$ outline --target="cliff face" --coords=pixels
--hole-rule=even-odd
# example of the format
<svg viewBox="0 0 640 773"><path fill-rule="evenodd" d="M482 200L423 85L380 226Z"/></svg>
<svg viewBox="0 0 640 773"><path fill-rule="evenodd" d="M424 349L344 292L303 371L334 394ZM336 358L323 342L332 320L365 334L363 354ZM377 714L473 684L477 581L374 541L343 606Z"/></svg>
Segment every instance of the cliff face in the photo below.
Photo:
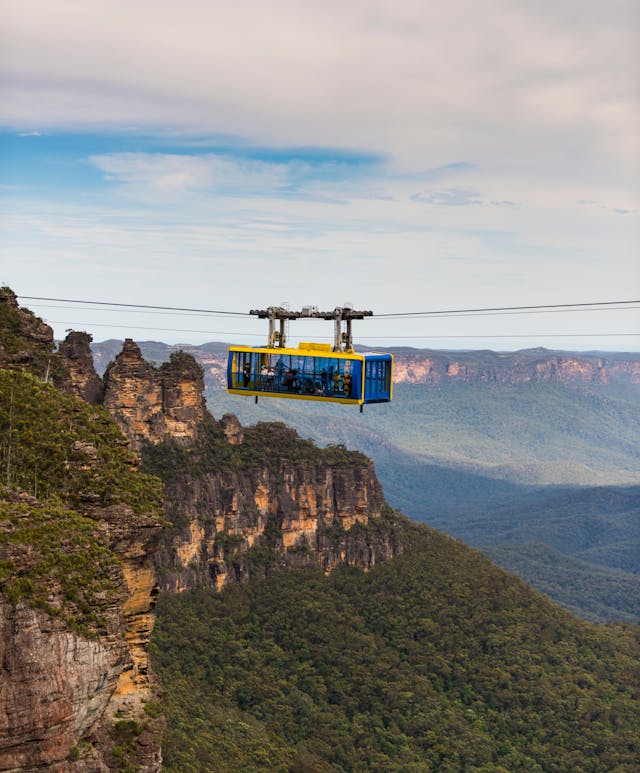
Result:
<svg viewBox="0 0 640 773"><path fill-rule="evenodd" d="M143 711L142 702L150 700L154 691L148 672L147 649L156 585L150 559L160 538L157 518L136 515L127 505L90 509L96 530L87 532L89 521L73 517L63 529L70 535L59 538L60 515L30 496L5 492L0 503L0 558L5 566L14 567L0 597L0 654L2 685L0 692L0 770L23 770L94 771L111 769L118 721L138 721ZM140 729L130 756L145 771L160 770L160 723L148 723ZM78 552L92 552L101 565L98 573L90 569L80 579L74 555ZM118 560L104 560L103 545L111 550ZM28 532L21 538L23 526Z"/></svg>
<svg viewBox="0 0 640 773"><path fill-rule="evenodd" d="M111 411L135 449L142 453L146 469L165 480L165 518L175 526L165 532L163 548L154 560L163 590L179 591L195 585L225 586L228 582L243 581L252 571L264 571L265 549L273 565L317 565L328 571L343 560L366 568L393 555L394 549L387 538L368 528L379 518L385 506L383 494L370 460L342 449L337 461L281 425L264 424L244 429L233 415L226 415L218 423L206 412L203 394L204 384L202 369L189 354L173 353L169 362L157 369L145 362L137 345L129 339L105 376L105 406Z"/></svg>
<svg viewBox="0 0 640 773"><path fill-rule="evenodd" d="M195 439L198 425L205 419L204 384L202 370L192 358L179 352L172 354L170 360L157 370L143 359L139 347L130 339L125 339L122 351L105 374L105 387L104 404L124 431L135 450L140 450L145 442L157 444L168 438L187 445Z"/></svg>
<svg viewBox="0 0 640 773"><path fill-rule="evenodd" d="M413 354L397 354L395 360L395 382L400 383L422 383L430 385L440 385L450 381L461 381L469 383L487 383L512 384L548 382L566 384L602 384L617 380L628 380L640 383L640 361L608 361L604 358L539 351L502 355L490 352L456 356L432 352L417 352Z"/></svg>
<svg viewBox="0 0 640 773"><path fill-rule="evenodd" d="M5 288L0 293L0 426L3 478L0 487L0 770L103 771L131 766L142 771L160 771L161 716L148 717L143 708L155 693L148 665L148 650L157 586L152 560L160 539L159 483L136 473L136 460L127 449L128 442L104 411L85 404L98 401L103 387L92 366L88 334L71 333L56 354L52 330L29 311L19 308L14 294ZM60 393L82 398L84 403Z"/></svg>
<svg viewBox="0 0 640 773"><path fill-rule="evenodd" d="M3 663L0 708L0 770L52 769L68 760L72 749L101 720L116 684L118 673L128 665L126 649L122 642L108 638L88 639L69 630L64 623L29 607L22 602L14 606L0 597L0 657Z"/></svg>
<svg viewBox="0 0 640 773"><path fill-rule="evenodd" d="M264 424L257 429L273 439L274 459L269 463L243 464L239 457L236 470L204 471L186 469L167 484L165 515L175 526L165 533L164 549L157 557L159 581L164 590L180 591L192 586L211 585L219 589L231 582L242 582L252 573L260 574L273 567L317 566L328 572L341 562L367 569L401 551L390 533L378 527L386 507L382 491L371 462L357 458L348 465L334 466L322 459L293 462L278 455L278 437L283 427Z"/></svg>

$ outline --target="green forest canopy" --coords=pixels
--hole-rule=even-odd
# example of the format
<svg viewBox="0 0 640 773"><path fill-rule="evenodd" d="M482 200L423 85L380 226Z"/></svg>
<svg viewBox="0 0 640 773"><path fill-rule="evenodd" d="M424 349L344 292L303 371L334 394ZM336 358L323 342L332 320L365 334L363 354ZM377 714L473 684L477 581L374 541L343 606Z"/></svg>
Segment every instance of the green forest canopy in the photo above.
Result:
<svg viewBox="0 0 640 773"><path fill-rule="evenodd" d="M620 626L601 627L578 621L479 554L425 527L409 527L412 547L407 553L366 573L342 566L328 578L317 571L301 570L279 574L218 594L204 590L162 600L153 642L153 661L163 680L168 724L164 750L166 771L386 771L399 770L432 771L632 771L640 764L640 629Z"/></svg>

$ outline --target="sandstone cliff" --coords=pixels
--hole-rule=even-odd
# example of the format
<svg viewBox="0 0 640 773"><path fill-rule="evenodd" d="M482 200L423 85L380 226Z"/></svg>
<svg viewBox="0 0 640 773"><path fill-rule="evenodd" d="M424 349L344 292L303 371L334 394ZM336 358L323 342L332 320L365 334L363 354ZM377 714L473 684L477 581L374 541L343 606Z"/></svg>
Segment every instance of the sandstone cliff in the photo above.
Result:
<svg viewBox="0 0 640 773"><path fill-rule="evenodd" d="M343 562L366 569L402 550L393 540L393 531L380 526L388 510L371 462L361 455L342 448L320 450L283 425L266 423L243 429L243 442L236 443L237 435L231 435L232 449L223 447L230 442L219 427L209 426L188 458L170 445L145 452L146 467L165 479L165 517L174 525L165 531L164 548L156 557L160 584L165 590L179 591L192 586L211 585L219 589L231 582L244 582L253 571L260 574L277 567L313 565L328 571ZM207 460L223 457L222 466Z"/></svg>
<svg viewBox="0 0 640 773"><path fill-rule="evenodd" d="M264 560L279 566L315 564L329 571L343 560L366 568L394 554L390 539L369 526L379 519L386 504L371 462L364 456L341 449L320 450L283 425L265 424L243 429L235 416L226 415L217 423L205 409L203 372L192 356L178 351L159 370L146 362L135 342L128 340L105 375L105 406L110 410L136 450L141 453L146 469L165 481L165 518L174 526L165 531L162 550L156 556L155 563L163 590L178 591L197 585L211 585L221 589L227 582L242 581L253 571L265 571Z"/></svg>
<svg viewBox="0 0 640 773"><path fill-rule="evenodd" d="M395 356L395 382L400 383L423 383L429 385L441 385L450 381L461 381L469 383L487 383L510 384L551 382L570 385L581 384L602 384L626 379L640 384L640 360L608 358L597 356L553 352L542 349L504 354L493 352L449 353L417 350L413 352L402 351Z"/></svg>
<svg viewBox="0 0 640 773"><path fill-rule="evenodd" d="M126 505L92 511L99 528L89 541L86 530L79 546L74 544L84 525L78 517L68 521L69 536L60 547L71 557L77 548L95 553L96 542L107 545L119 561L102 564L97 592L91 596L86 586L95 583L95 575L83 574L83 587L78 587L72 562L55 553L55 530L61 516L33 498L5 491L1 505L0 532L11 537L0 546L0 558L28 576L30 565L35 569L30 590L19 599L20 579L10 577L0 596L0 660L2 664L2 689L0 693L0 770L106 771L112 768L114 750L118 745L118 722L139 720L144 708L142 701L152 700L153 686L149 676L147 651L151 612L156 586L150 559L159 541L158 519L136 517ZM161 722L147 722L145 727L140 726L131 756L143 771L159 771ZM16 532L22 520L32 532L44 519L51 521L41 532L48 544L38 544L37 537L28 535L21 544ZM69 564L64 576L51 570L55 563Z"/></svg>

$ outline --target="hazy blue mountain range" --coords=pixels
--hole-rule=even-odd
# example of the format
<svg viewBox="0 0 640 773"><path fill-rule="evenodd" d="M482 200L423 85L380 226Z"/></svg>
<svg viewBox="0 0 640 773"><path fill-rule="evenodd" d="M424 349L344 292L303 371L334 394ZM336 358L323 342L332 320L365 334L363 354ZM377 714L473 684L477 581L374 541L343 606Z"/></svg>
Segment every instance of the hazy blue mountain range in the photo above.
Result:
<svg viewBox="0 0 640 773"><path fill-rule="evenodd" d="M408 514L485 550L498 562L586 619L640 619L637 600L640 596L640 426L640 386L629 377L614 379L608 383L540 381L512 383L457 379L438 383L396 383L393 404L367 406L363 415L349 407L263 398L256 406L252 399L227 395L220 382L224 344L198 346L206 373L208 409L218 418L228 411L237 415L244 424L280 419L320 443L343 443L372 457L389 502ZM494 353L441 353L484 371L499 360L509 373L520 372L518 362L540 360L540 349L508 356ZM95 345L96 360L104 365L120 351L120 341ZM159 362L167 358L171 348L161 343L141 344L145 356ZM565 363L602 361L602 353L578 354L562 353ZM640 355L605 355L611 361L625 363L627 375ZM408 352L413 361L421 361L415 349Z"/></svg>

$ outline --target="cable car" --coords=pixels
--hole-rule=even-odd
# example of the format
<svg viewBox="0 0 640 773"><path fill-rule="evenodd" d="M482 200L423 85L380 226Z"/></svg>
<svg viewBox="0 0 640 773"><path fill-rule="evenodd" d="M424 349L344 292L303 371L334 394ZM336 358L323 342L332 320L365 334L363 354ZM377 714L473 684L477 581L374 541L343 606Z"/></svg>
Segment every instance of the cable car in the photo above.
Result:
<svg viewBox="0 0 640 773"><path fill-rule="evenodd" d="M330 344L300 343L298 348L280 348L233 346L228 349L227 386L230 394L300 399L360 405L372 403L389 402L392 398L392 382L393 358L391 354L344 352L333 352Z"/></svg>
<svg viewBox="0 0 640 773"><path fill-rule="evenodd" d="M393 389L393 355L385 353L357 353L353 350L351 336L351 320L372 312L354 312L349 308L339 309L326 313L318 312L315 307L305 307L303 313L293 312L280 308L269 307L265 312L252 312L270 320L268 345L264 347L232 346L228 348L227 379L227 391L232 394L259 397L273 397L360 405L361 412L364 404L391 402ZM336 339L333 344L302 342L295 348L286 347L284 320L311 316L336 319ZM275 319L280 319L280 332L275 330ZM344 321L347 325L347 333L342 333L341 326Z"/></svg>

